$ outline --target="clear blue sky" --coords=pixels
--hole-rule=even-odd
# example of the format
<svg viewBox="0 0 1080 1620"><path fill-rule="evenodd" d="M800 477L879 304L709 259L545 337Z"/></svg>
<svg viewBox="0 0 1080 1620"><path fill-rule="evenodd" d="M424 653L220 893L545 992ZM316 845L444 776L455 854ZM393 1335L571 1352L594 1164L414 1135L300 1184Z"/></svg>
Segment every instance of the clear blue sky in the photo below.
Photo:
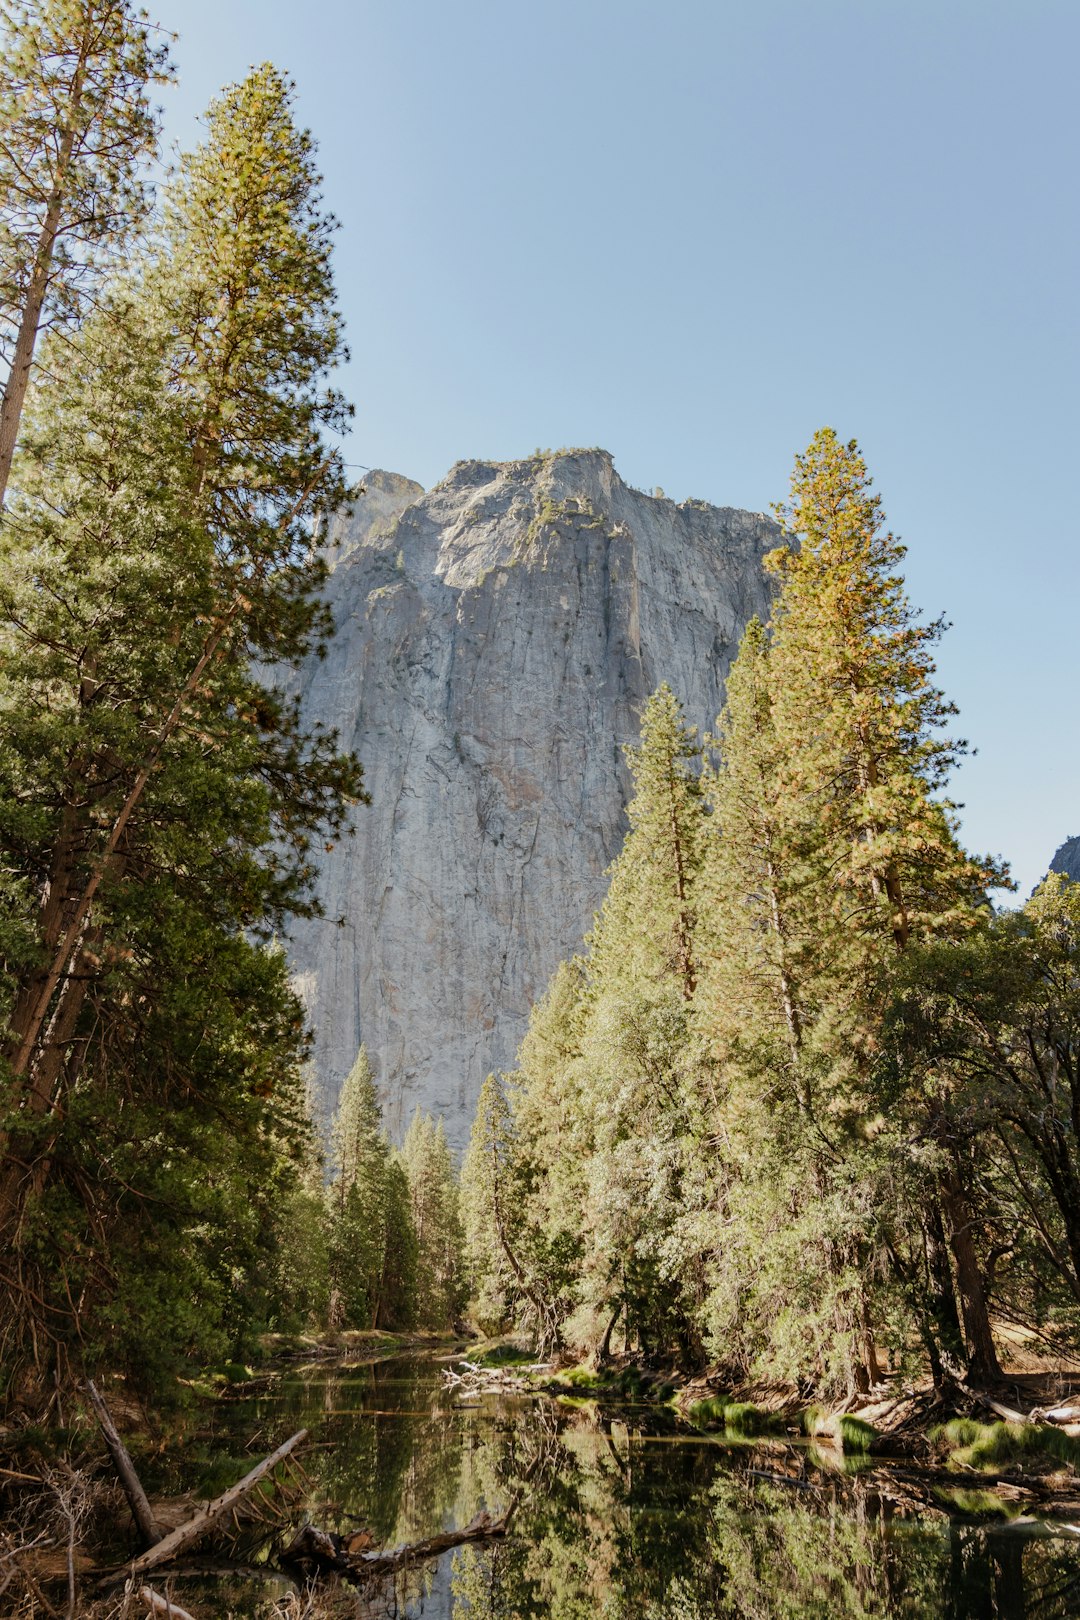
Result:
<svg viewBox="0 0 1080 1620"><path fill-rule="evenodd" d="M913 600L953 621L940 657L941 678L978 753L957 776L968 845L1008 856L1025 894L1065 835L1080 831L1077 507L1078 369L1077 61L1080 56L1080 7L1072 0L619 0L312 0L157 0L156 18L179 31L180 88L167 94L167 136L189 145L200 109L220 85L269 58L296 78L300 115L318 138L327 200L341 222L337 274L354 357L344 382L358 409L349 458L435 483L459 457L512 458L546 446L602 444L631 483L758 510L785 495L792 458L821 423L860 440L894 528L906 541Z"/></svg>

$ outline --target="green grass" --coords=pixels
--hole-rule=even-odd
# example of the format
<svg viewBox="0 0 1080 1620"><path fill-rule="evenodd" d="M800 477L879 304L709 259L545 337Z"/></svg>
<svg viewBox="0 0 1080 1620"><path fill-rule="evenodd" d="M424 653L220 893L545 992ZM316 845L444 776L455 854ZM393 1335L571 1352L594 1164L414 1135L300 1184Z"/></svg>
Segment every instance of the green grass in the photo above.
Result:
<svg viewBox="0 0 1080 1620"><path fill-rule="evenodd" d="M731 1402L724 1408L723 1419L726 1431L735 1435L748 1438L774 1431L779 1425L779 1421L775 1414L769 1413L749 1402Z"/></svg>
<svg viewBox="0 0 1080 1620"><path fill-rule="evenodd" d="M869 1454L877 1433L872 1424L851 1414L844 1414L839 1417L837 1425L841 1444L845 1453Z"/></svg>
<svg viewBox="0 0 1080 1620"><path fill-rule="evenodd" d="M827 1438L839 1445L846 1455L869 1455L877 1436L877 1432L872 1424L850 1413L832 1414L819 1405L812 1405L803 1411L799 1422L804 1433L813 1438Z"/></svg>
<svg viewBox="0 0 1080 1620"><path fill-rule="evenodd" d="M959 1418L929 1432L931 1440L945 1443L950 1452L950 1460L959 1465L990 1472L1026 1461L1049 1460L1080 1469L1080 1441L1049 1425L996 1422L983 1424L969 1418Z"/></svg>
<svg viewBox="0 0 1080 1620"><path fill-rule="evenodd" d="M488 1368L511 1366L533 1365L535 1361L534 1353L513 1344L506 1343L494 1346L476 1356L475 1360L477 1365Z"/></svg>
<svg viewBox="0 0 1080 1620"><path fill-rule="evenodd" d="M779 1417L762 1409L750 1402L737 1402L722 1393L692 1403L686 1410L686 1417L695 1427L706 1429L723 1429L730 1435L741 1438L751 1438L777 1431L782 1426Z"/></svg>
<svg viewBox="0 0 1080 1620"><path fill-rule="evenodd" d="M686 1410L686 1416L695 1426L704 1428L723 1424L726 1409L730 1404L730 1398L724 1395L716 1395L692 1403Z"/></svg>
<svg viewBox="0 0 1080 1620"><path fill-rule="evenodd" d="M640 1371L632 1366L619 1371L597 1372L582 1365L561 1371L554 1380L555 1388L569 1389L581 1394L606 1395L626 1399L638 1399L645 1393L645 1386Z"/></svg>

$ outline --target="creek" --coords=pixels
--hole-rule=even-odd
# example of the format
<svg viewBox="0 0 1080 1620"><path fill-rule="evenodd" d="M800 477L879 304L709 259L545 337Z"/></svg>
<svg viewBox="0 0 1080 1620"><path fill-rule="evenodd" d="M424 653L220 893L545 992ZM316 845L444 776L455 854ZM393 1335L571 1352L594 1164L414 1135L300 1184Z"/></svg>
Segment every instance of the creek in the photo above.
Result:
<svg viewBox="0 0 1080 1620"><path fill-rule="evenodd" d="M985 1492L913 1495L884 1464L845 1461L794 1441L741 1442L696 1432L669 1409L623 1401L567 1402L545 1396L458 1398L444 1386L440 1357L422 1352L288 1370L263 1393L221 1404L158 1469L156 1488L212 1495L243 1473L255 1455L303 1425L312 1431L304 1461L311 1488L304 1510L317 1525L345 1534L368 1530L376 1546L394 1546L464 1525L482 1508L498 1513L519 1498L511 1532L504 1540L459 1548L428 1567L407 1570L346 1597L330 1612L376 1620L669 1620L972 1620L1051 1620L1080 1614L1080 1525L1039 1518ZM268 1574L177 1577L173 1595L201 1614L268 1617L291 1587Z"/></svg>

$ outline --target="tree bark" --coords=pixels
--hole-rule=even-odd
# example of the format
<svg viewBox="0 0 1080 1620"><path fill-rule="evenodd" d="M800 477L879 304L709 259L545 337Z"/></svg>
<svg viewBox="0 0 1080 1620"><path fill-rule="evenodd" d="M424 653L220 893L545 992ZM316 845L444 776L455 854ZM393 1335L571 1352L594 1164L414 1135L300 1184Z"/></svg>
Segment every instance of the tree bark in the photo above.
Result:
<svg viewBox="0 0 1080 1620"><path fill-rule="evenodd" d="M144 1547L149 1548L160 1541L161 1534L140 1481L121 1438L116 1429L106 1404L92 1380L87 1380L86 1388L99 1423L103 1437L114 1463Z"/></svg>
<svg viewBox="0 0 1080 1620"><path fill-rule="evenodd" d="M968 1353L968 1379L977 1383L994 1383L1002 1376L993 1338L983 1277L972 1235L974 1217L956 1167L952 1164L942 1177L943 1206L949 1227L951 1245L956 1268L961 1310Z"/></svg>
<svg viewBox="0 0 1080 1620"><path fill-rule="evenodd" d="M4 503L48 287L54 254L62 220L69 171L75 140L75 120L81 104L85 79L87 42L85 35L73 78L67 126L61 138L53 182L36 248L30 280L20 317L12 363L0 405L0 510Z"/></svg>

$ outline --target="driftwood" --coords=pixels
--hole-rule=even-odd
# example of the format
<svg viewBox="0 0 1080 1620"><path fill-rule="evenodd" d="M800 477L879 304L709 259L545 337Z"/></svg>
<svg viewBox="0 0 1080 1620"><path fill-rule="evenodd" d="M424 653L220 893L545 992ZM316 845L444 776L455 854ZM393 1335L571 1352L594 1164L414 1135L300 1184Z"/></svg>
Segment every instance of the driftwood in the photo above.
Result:
<svg viewBox="0 0 1080 1620"><path fill-rule="evenodd" d="M174 1559L191 1546L217 1521L232 1510L275 1466L285 1459L309 1433L303 1428L265 1458L240 1481L211 1502L199 1509L193 1517L124 1567L122 1572L134 1579L163 1564Z"/></svg>
<svg viewBox="0 0 1080 1620"><path fill-rule="evenodd" d="M489 1394L510 1395L530 1392L531 1386L525 1374L550 1370L551 1363L540 1363L526 1367L488 1367L463 1359L454 1367L444 1368L442 1375L444 1383L459 1394L485 1395Z"/></svg>
<svg viewBox="0 0 1080 1620"><path fill-rule="evenodd" d="M499 1538L506 1534L510 1517L509 1513L498 1519L482 1511L461 1530L437 1534L420 1541L389 1550L348 1552L346 1540L311 1526L301 1529L279 1560L283 1567L300 1569L306 1576L338 1575L356 1584L368 1578L386 1575L413 1564L425 1562L463 1544Z"/></svg>
<svg viewBox="0 0 1080 1620"><path fill-rule="evenodd" d="M979 1405L993 1412L1005 1421L1015 1424L1040 1423L1055 1425L1066 1425L1080 1423L1080 1408L1066 1406L1046 1408L1036 1406L1026 1413L997 1401L979 1391L969 1389L965 1392Z"/></svg>
<svg viewBox="0 0 1080 1620"><path fill-rule="evenodd" d="M104 1400L91 1379L86 1381L86 1389L98 1420L100 1428L129 1504L143 1546L149 1548L161 1540L161 1532L155 1520L149 1503L126 1448L121 1439Z"/></svg>
<svg viewBox="0 0 1080 1620"><path fill-rule="evenodd" d="M138 1595L140 1602L147 1605L152 1616L162 1616L166 1620L194 1620L193 1616L186 1610L171 1602L169 1598L154 1591L148 1586L142 1586Z"/></svg>

